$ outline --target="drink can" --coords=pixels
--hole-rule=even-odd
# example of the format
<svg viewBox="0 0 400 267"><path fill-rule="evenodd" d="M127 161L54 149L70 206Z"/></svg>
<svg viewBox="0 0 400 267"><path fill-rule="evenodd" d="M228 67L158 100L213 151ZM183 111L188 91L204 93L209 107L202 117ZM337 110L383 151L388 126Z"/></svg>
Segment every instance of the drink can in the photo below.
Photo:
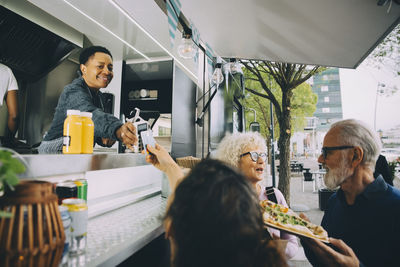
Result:
<svg viewBox="0 0 400 267"><path fill-rule="evenodd" d="M73 199L63 199L62 205L67 207L72 220L70 230L71 236L70 240L69 253L74 255L84 253L86 248L87 240L87 233L88 211L88 207L85 200L81 199Z"/></svg>
<svg viewBox="0 0 400 267"><path fill-rule="evenodd" d="M85 199L83 200L87 201L87 196L88 184L86 179L78 179L73 181L77 186L77 198L81 199Z"/></svg>
<svg viewBox="0 0 400 267"><path fill-rule="evenodd" d="M78 188L76 184L71 181L63 181L65 182L61 182L56 185L56 193L58 197L58 204L61 205L63 200L69 198L77 198L78 196Z"/></svg>
<svg viewBox="0 0 400 267"><path fill-rule="evenodd" d="M70 232L71 223L72 221L70 215L66 206L59 206L59 209L63 225L65 236L64 251L63 249L61 264L63 266L67 264L68 260L68 254L70 241L71 237Z"/></svg>

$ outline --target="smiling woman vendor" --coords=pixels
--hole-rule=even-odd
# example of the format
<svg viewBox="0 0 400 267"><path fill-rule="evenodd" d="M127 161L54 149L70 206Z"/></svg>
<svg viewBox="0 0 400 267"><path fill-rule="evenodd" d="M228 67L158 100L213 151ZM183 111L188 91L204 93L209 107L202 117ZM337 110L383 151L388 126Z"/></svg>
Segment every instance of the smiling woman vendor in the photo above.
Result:
<svg viewBox="0 0 400 267"><path fill-rule="evenodd" d="M98 145L109 147L113 145L116 140L122 141L128 148L137 143L136 130L133 124L129 122L124 124L117 118L111 114L105 113L102 98L102 94L99 90L108 86L113 77L113 61L111 53L105 48L100 46L91 46L82 51L79 58L81 77L77 78L65 87L59 99L51 126L38 149L40 154L51 153L61 153L63 145L63 125L67 115L67 110L72 109L79 110L82 112L92 112L92 118L95 126L94 133L95 141Z"/></svg>

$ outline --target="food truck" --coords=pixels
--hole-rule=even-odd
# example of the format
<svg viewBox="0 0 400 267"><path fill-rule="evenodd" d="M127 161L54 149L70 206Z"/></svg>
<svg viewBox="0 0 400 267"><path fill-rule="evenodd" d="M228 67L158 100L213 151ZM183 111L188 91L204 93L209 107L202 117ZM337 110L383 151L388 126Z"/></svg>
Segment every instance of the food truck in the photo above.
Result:
<svg viewBox="0 0 400 267"><path fill-rule="evenodd" d="M114 79L103 91L106 99L105 110L123 121L132 117L136 109L140 109L140 116L154 127L156 141L168 149L174 158L189 156L203 158L213 151L226 133L245 130L243 74L233 75L222 68L224 80L216 85L211 82L218 56L226 66L230 59L259 59L275 61L350 68L355 68L399 22L400 7L395 0L390 8L377 0L337 1L313 1L288 3L269 1L209 1L181 0L181 8L171 16L169 8L180 1L100 0L95 1L65 0L0 0L0 62L10 67L19 81L20 123L17 138L28 144L14 147L26 162L28 170L21 179L35 179L57 183L68 180L86 179L88 184L88 228L86 253L69 259L72 264L86 266L115 266L127 260L150 262L155 255L167 251L162 222L169 192L166 176L147 163L143 154L126 152L119 143L110 148L95 147L93 154L68 155L37 155L35 148L49 128L58 99L64 87L77 76L79 51L91 45L100 45L109 49L113 55ZM182 33L190 29L196 38L197 54L189 59L182 58L178 51ZM177 22L171 23L173 16Z"/></svg>

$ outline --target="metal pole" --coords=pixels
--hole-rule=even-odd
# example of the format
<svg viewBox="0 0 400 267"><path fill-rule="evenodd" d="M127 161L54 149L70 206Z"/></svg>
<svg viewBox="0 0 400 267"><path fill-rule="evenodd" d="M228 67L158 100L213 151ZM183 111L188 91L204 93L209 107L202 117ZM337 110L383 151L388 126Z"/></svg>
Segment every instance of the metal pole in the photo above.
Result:
<svg viewBox="0 0 400 267"><path fill-rule="evenodd" d="M271 100L270 103L270 117L271 125L270 123L271 135L271 168L272 182L272 186L275 187L276 187L275 176L275 162L274 143L274 134L273 115L273 106Z"/></svg>
<svg viewBox="0 0 400 267"><path fill-rule="evenodd" d="M376 99L375 104L374 119L374 129L376 132L376 120L377 108L378 96L379 86L379 82L377 86Z"/></svg>
<svg viewBox="0 0 400 267"><path fill-rule="evenodd" d="M387 86L383 83L378 82L377 87L376 101L375 104L374 119L374 129L376 132L376 121L377 109L377 105L379 93L379 87L383 87Z"/></svg>
<svg viewBox="0 0 400 267"><path fill-rule="evenodd" d="M256 122L256 110L252 108L248 108L246 109L250 110L254 112L254 122Z"/></svg>

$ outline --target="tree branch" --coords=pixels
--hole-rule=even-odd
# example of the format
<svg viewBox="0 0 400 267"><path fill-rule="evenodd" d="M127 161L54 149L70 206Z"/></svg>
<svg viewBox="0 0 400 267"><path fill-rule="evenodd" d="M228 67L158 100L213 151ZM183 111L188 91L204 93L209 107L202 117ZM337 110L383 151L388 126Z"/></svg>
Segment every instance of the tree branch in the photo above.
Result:
<svg viewBox="0 0 400 267"><path fill-rule="evenodd" d="M245 87L245 89L253 94L254 94L256 95L270 100L270 97L269 96L258 92L253 89L252 89Z"/></svg>

